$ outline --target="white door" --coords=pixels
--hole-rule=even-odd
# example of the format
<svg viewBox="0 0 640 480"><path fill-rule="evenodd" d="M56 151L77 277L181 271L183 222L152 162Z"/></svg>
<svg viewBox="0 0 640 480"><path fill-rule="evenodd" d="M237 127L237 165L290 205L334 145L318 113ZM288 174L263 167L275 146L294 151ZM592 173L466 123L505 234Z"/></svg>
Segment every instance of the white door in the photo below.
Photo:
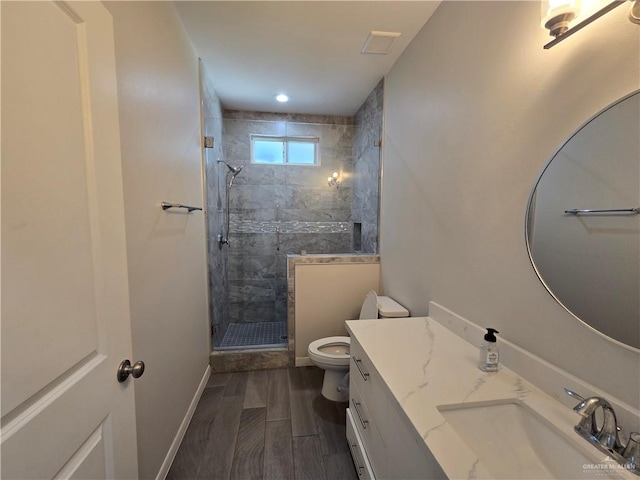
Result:
<svg viewBox="0 0 640 480"><path fill-rule="evenodd" d="M116 378L117 366L132 353L129 311L114 47L111 16L100 2L0 2L1 6L1 341L1 456L2 479L89 478L137 478L135 419L132 377L120 384Z"/></svg>

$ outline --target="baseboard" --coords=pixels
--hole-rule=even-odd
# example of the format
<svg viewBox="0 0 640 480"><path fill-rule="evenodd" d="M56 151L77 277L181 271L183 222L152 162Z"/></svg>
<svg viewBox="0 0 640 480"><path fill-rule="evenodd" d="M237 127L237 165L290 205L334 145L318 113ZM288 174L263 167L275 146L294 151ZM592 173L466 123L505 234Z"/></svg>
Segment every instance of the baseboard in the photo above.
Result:
<svg viewBox="0 0 640 480"><path fill-rule="evenodd" d="M203 376L180 426L173 441L155 480L164 480L166 477L175 457L183 439L187 429L194 414L195 410L211 374L211 369L209 365L207 365Z"/></svg>
<svg viewBox="0 0 640 480"><path fill-rule="evenodd" d="M298 367L309 366L313 366L314 364L310 359L309 357L296 357L295 360L295 366Z"/></svg>

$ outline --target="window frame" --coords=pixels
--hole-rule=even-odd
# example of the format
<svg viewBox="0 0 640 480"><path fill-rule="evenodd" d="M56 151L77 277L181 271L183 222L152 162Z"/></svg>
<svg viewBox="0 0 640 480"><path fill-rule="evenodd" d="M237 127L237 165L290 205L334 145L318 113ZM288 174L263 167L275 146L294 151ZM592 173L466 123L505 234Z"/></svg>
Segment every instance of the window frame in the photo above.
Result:
<svg viewBox="0 0 640 480"><path fill-rule="evenodd" d="M277 135L250 134L250 163L256 165L290 165L301 166L316 167L321 165L320 158L320 138L313 136L299 136ZM255 140L268 141L282 143L283 147L283 161L274 163L262 162L256 162L254 155L254 144ZM314 145L314 163L302 163L290 162L288 156L288 146L289 142L296 143L310 143Z"/></svg>

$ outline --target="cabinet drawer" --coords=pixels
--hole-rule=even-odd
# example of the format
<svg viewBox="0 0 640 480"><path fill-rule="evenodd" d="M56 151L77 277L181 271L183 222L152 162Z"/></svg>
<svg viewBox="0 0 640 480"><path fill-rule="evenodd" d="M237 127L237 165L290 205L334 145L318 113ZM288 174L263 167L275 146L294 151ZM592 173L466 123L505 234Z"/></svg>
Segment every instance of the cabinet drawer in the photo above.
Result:
<svg viewBox="0 0 640 480"><path fill-rule="evenodd" d="M382 434L384 430L384 420L386 416L386 408L387 388L375 369L373 368L372 363L359 344L352 339L350 350L351 354L350 367L350 384L355 384L363 397L372 416L376 419L378 428Z"/></svg>
<svg viewBox="0 0 640 480"><path fill-rule="evenodd" d="M384 442L376 423L379 419L372 417L365 400L356 385L350 385L350 393L349 406L356 429L362 441L363 446L374 472L379 474L384 471L386 458L386 451Z"/></svg>
<svg viewBox="0 0 640 480"><path fill-rule="evenodd" d="M350 348L350 381L356 383L362 392L367 395L370 388L377 380L375 372L371 363L358 342L353 339L352 338Z"/></svg>
<svg viewBox="0 0 640 480"><path fill-rule="evenodd" d="M360 452L378 478L389 480L403 480L446 479L446 476L403 410L394 397L359 342L352 335L351 339L350 380L350 393L347 426L349 444L353 445L351 438L355 437L359 442ZM358 451L351 447L354 459L358 458ZM360 460L355 460L357 467Z"/></svg>
<svg viewBox="0 0 640 480"><path fill-rule="evenodd" d="M346 435L356 471L360 479L365 480L376 480L370 463L365 451L361 440L358 434L353 417L349 408L346 409L347 414Z"/></svg>

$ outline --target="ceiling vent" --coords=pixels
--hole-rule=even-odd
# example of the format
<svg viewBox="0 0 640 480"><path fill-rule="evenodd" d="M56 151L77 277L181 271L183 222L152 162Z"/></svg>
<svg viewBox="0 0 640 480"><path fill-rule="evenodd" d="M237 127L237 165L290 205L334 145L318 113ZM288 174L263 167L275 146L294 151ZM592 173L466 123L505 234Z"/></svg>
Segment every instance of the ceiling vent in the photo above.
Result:
<svg viewBox="0 0 640 480"><path fill-rule="evenodd" d="M368 36L361 50L361 54L388 54L394 42L402 33L395 32L371 31Z"/></svg>

